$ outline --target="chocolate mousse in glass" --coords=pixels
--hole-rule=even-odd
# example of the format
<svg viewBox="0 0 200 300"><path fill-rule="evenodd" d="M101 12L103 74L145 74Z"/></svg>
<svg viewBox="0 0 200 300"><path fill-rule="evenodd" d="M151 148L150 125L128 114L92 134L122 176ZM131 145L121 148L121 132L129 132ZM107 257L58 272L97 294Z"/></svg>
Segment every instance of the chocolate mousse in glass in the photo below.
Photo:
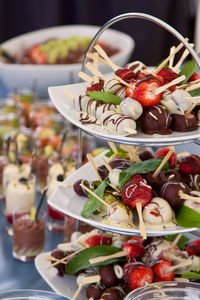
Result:
<svg viewBox="0 0 200 300"><path fill-rule="evenodd" d="M15 219L14 218L13 231L13 249L12 253L14 258L18 259L25 262L32 261L34 260L36 256L42 252L44 248L45 236L45 214L43 213L41 217L38 219L34 221L31 220L30 214L26 214Z"/></svg>
<svg viewBox="0 0 200 300"><path fill-rule="evenodd" d="M35 196L36 186L36 182L35 175L31 174L29 178L21 177L19 179L11 181L7 184L5 192L5 213L7 221L7 227L6 225L7 233L10 235L14 234L13 233L12 227L13 219L13 215L15 212L19 216L30 211L31 207L34 206Z"/></svg>

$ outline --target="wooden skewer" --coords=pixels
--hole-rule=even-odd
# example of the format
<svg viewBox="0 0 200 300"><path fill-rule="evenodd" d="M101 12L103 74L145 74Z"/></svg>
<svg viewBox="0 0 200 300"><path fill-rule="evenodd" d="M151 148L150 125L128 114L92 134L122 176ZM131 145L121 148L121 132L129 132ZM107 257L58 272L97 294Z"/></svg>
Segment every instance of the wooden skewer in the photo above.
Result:
<svg viewBox="0 0 200 300"><path fill-rule="evenodd" d="M186 114L190 114L195 107L196 107L197 103L193 103L189 109L184 113Z"/></svg>
<svg viewBox="0 0 200 300"><path fill-rule="evenodd" d="M179 233L173 242L172 245L175 246L177 245L179 241L183 234L181 232L180 235Z"/></svg>
<svg viewBox="0 0 200 300"><path fill-rule="evenodd" d="M195 195L200 196L200 191L191 191L191 193Z"/></svg>
<svg viewBox="0 0 200 300"><path fill-rule="evenodd" d="M94 52L93 59L93 61L95 69L99 70L98 69L99 57L99 56L97 52Z"/></svg>
<svg viewBox="0 0 200 300"><path fill-rule="evenodd" d="M166 253L165 251L165 255L169 258L173 260L175 260L181 262L184 260L185 260L185 259L175 255L174 254L167 251Z"/></svg>
<svg viewBox="0 0 200 300"><path fill-rule="evenodd" d="M185 157L190 155L190 153L185 151L185 152L178 153L177 155L178 159L180 157Z"/></svg>
<svg viewBox="0 0 200 300"><path fill-rule="evenodd" d="M64 251L71 251L72 249L72 243L70 242L66 243L61 243L57 245L57 248Z"/></svg>
<svg viewBox="0 0 200 300"><path fill-rule="evenodd" d="M93 76L93 84L99 83L99 77L95 76Z"/></svg>
<svg viewBox="0 0 200 300"><path fill-rule="evenodd" d="M90 194L96 198L103 204L108 207L110 208L112 207L108 204L102 199L88 188L84 185L82 184L79 185L84 189Z"/></svg>
<svg viewBox="0 0 200 300"><path fill-rule="evenodd" d="M182 47L184 46L183 43L180 43L175 49L175 50L171 52L171 53L158 67L154 72L154 74L157 74L166 64L170 59L172 57L181 50ZM188 38L185 39L188 41Z"/></svg>
<svg viewBox="0 0 200 300"><path fill-rule="evenodd" d="M76 300L81 291L83 287L83 285L79 285L78 288L72 298L72 300Z"/></svg>
<svg viewBox="0 0 200 300"><path fill-rule="evenodd" d="M181 262L178 264L174 266L171 266L166 268L166 272L163 273L166 273L170 271L173 271L179 268L180 268L191 265L192 263L190 260L186 259L184 260L186 261Z"/></svg>
<svg viewBox="0 0 200 300"><path fill-rule="evenodd" d="M105 166L108 170L109 172L113 172L113 170L106 160L103 158L102 157L102 161Z"/></svg>
<svg viewBox="0 0 200 300"><path fill-rule="evenodd" d="M47 267L47 269L49 269L57 265L57 264L65 262L66 264L66 260L71 257L77 254L85 249L86 249L86 247L81 249L80 249L63 258L58 260L54 263Z"/></svg>
<svg viewBox="0 0 200 300"><path fill-rule="evenodd" d="M178 89L184 89L192 85L200 82L200 77L199 79L189 82L186 82L185 84L175 87Z"/></svg>
<svg viewBox="0 0 200 300"><path fill-rule="evenodd" d="M85 285L95 283L101 282L100 281L101 278L100 275L95 275L93 276L86 276L82 278L81 283L78 287L78 288L75 293L73 297L72 296L72 300L75 300L80 293L80 292ZM93 299L92 297L91 299Z"/></svg>
<svg viewBox="0 0 200 300"><path fill-rule="evenodd" d="M119 251L119 252L109 255L105 256L101 256L89 259L90 264L94 264L99 263L103 261L105 261L111 259L118 258L128 255L128 252L126 251Z"/></svg>
<svg viewBox="0 0 200 300"><path fill-rule="evenodd" d="M173 54L170 59L169 62L169 68L172 68L173 67L174 57L175 56L174 52L176 47L174 46L173 45L170 49L170 55Z"/></svg>
<svg viewBox="0 0 200 300"><path fill-rule="evenodd" d="M118 153L117 147L116 147L115 143L112 142L108 142L110 148L113 150L114 154Z"/></svg>
<svg viewBox="0 0 200 300"><path fill-rule="evenodd" d="M89 84L92 84L93 80L93 78L87 74L83 72L79 72L78 75L78 76Z"/></svg>
<svg viewBox="0 0 200 300"><path fill-rule="evenodd" d="M127 127L124 128L124 129L127 133L132 134L136 134L137 132L137 131L131 128Z"/></svg>
<svg viewBox="0 0 200 300"><path fill-rule="evenodd" d="M167 84L160 87L156 89L154 93L155 93L155 95L159 94L163 92L170 87L177 84L181 82L186 78L185 75L183 75L175 79Z"/></svg>
<svg viewBox="0 0 200 300"><path fill-rule="evenodd" d="M94 56L95 52L88 52L86 56L91 59L94 60ZM101 57L98 57L100 63L102 63L110 66L110 64L105 60Z"/></svg>
<svg viewBox="0 0 200 300"><path fill-rule="evenodd" d="M94 158L91 154L88 153L87 156L87 158L93 168L93 169L98 180L102 182L102 178L101 178L97 169L98 167L96 162Z"/></svg>
<svg viewBox="0 0 200 300"><path fill-rule="evenodd" d="M182 192L182 191L181 189L178 193L178 194L181 198L182 199L189 200L193 201L198 202L200 203L200 197L194 197L186 194Z"/></svg>
<svg viewBox="0 0 200 300"><path fill-rule="evenodd" d="M138 153L137 155L137 151L134 147L133 149L133 146L127 145L120 145L121 148L128 152L129 158L130 156L130 161L141 162L141 158L140 160Z"/></svg>
<svg viewBox="0 0 200 300"><path fill-rule="evenodd" d="M138 214L139 219L139 223L140 233L143 239L146 239L147 238L146 234L146 230L142 214L142 205L140 201L139 201L137 202L136 203L136 207Z"/></svg>
<svg viewBox="0 0 200 300"><path fill-rule="evenodd" d="M173 153L174 151L175 150L171 149L170 150L166 155L159 166L154 172L152 176L154 178L156 178L162 169L162 168L164 165L169 159Z"/></svg>
<svg viewBox="0 0 200 300"><path fill-rule="evenodd" d="M101 45L95 45L94 47L97 52L103 57L114 71L118 71L116 70L120 69L120 67L113 63L109 57L108 57L106 53L100 46Z"/></svg>
<svg viewBox="0 0 200 300"><path fill-rule="evenodd" d="M72 92L68 90L65 90L64 93L65 95L72 99L74 99L78 96Z"/></svg>
<svg viewBox="0 0 200 300"><path fill-rule="evenodd" d="M186 88L185 91L189 91L187 92L198 89L199 87L200 89L200 83L196 83L198 84L193 84Z"/></svg>
<svg viewBox="0 0 200 300"><path fill-rule="evenodd" d="M186 48L185 50L177 63L173 68L174 73L175 72L178 72L182 64L186 58L189 54L190 53ZM190 43L190 46L193 47L194 47L194 44Z"/></svg>
<svg viewBox="0 0 200 300"><path fill-rule="evenodd" d="M190 101L190 102L199 104L200 102L200 96L195 96L197 97L187 97L186 100Z"/></svg>
<svg viewBox="0 0 200 300"><path fill-rule="evenodd" d="M128 83L122 79L118 76L114 74L113 77L121 83L126 86L132 89L134 89L134 85L132 85Z"/></svg>
<svg viewBox="0 0 200 300"><path fill-rule="evenodd" d="M90 72L96 76L101 78L105 81L106 81L106 77L97 69L95 67L92 63L88 62L88 64L87 62L85 66L89 71L90 69Z"/></svg>

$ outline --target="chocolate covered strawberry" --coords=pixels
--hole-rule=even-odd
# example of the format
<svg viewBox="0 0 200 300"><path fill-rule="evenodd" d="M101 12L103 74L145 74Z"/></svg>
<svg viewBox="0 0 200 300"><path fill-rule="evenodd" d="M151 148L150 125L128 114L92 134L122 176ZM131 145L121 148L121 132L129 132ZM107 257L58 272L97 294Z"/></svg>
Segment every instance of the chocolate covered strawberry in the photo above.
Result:
<svg viewBox="0 0 200 300"><path fill-rule="evenodd" d="M161 148L157 150L155 154L155 158L163 157L167 155L166 154L171 150L168 148ZM177 156L175 152L173 152L169 159L170 166L171 170L173 167L174 169L177 163Z"/></svg>
<svg viewBox="0 0 200 300"><path fill-rule="evenodd" d="M89 247L95 246L98 245L108 245L108 246L112 244L112 238L111 236L101 235L94 235L92 236L91 236L85 240L85 244Z"/></svg>
<svg viewBox="0 0 200 300"><path fill-rule="evenodd" d="M200 256L200 239L198 239L193 241L192 241L187 245L186 250L189 256L193 255L198 256Z"/></svg>
<svg viewBox="0 0 200 300"><path fill-rule="evenodd" d="M167 84L175 79L179 77L180 76L171 69L169 68L163 68L157 75L161 76L163 78L164 82L164 84ZM175 86L172 86L168 89L173 92L175 90Z"/></svg>
<svg viewBox="0 0 200 300"><path fill-rule="evenodd" d="M200 158L196 155L192 154L192 155L186 157L182 159L182 160L179 166L179 172L183 175L188 175L193 174L191 175L199 174L200 172Z"/></svg>
<svg viewBox="0 0 200 300"><path fill-rule="evenodd" d="M103 84L104 84L102 80L100 80L99 83L94 84L89 87L87 87L87 91L99 91L103 89Z"/></svg>
<svg viewBox="0 0 200 300"><path fill-rule="evenodd" d="M115 75L119 77L123 80L128 83L130 83L134 81L135 81L136 77L136 75L131 69L127 68L120 68L122 69L118 69L115 73Z"/></svg>
<svg viewBox="0 0 200 300"><path fill-rule="evenodd" d="M130 290L134 290L134 289L142 287L149 283L152 283L153 279L153 273L150 267L140 262L133 262L125 264L124 269L124 280L126 287Z"/></svg>
<svg viewBox="0 0 200 300"><path fill-rule="evenodd" d="M123 249L124 251L128 253L126 256L129 260L130 259L141 258L143 256L145 249L143 245L135 240L132 239L128 241L124 244Z"/></svg>
<svg viewBox="0 0 200 300"><path fill-rule="evenodd" d="M200 76L196 73L198 72L194 72L190 77L188 80L188 82L190 82L200 79Z"/></svg>
<svg viewBox="0 0 200 300"><path fill-rule="evenodd" d="M170 261L165 259L160 259L153 263L152 269L154 276L153 281L155 282L172 281L174 277L174 271L170 270L170 268L169 267L173 266L172 265Z"/></svg>

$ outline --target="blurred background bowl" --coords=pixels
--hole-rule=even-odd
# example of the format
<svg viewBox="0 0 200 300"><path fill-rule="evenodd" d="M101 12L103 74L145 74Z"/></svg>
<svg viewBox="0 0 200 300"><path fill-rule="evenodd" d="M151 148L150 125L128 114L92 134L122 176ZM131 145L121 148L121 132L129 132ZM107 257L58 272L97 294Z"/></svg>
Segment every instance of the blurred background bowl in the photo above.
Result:
<svg viewBox="0 0 200 300"><path fill-rule="evenodd" d="M1 60L0 63L0 78L4 86L8 92L12 91L17 88L32 88L35 84L38 97L43 98L48 96L47 89L49 86L62 85L79 82L78 73L81 69L81 63L75 64L53 65L19 64L14 64L6 63ZM12 55L16 55L16 53L21 52L23 48L28 48L36 43L40 43L52 38L68 38L74 36L89 36L93 37L99 29L101 27L86 25L71 25L67 26L60 26L48 28L27 33L11 39L1 44L0 47L2 48ZM115 48L119 48L119 53L112 56L112 60L116 65L123 66L128 62L135 45L133 38L125 33L116 30L108 29L100 36L100 40ZM99 69L103 74L112 70L107 65L101 65Z"/></svg>

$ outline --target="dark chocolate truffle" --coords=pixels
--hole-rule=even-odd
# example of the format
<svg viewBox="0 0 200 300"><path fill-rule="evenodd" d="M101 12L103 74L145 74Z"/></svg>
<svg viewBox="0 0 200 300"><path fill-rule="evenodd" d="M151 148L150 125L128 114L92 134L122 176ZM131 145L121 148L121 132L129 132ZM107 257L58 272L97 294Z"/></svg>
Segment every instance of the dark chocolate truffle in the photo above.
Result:
<svg viewBox="0 0 200 300"><path fill-rule="evenodd" d="M168 181L172 181L173 180L181 182L184 182L185 181L181 174L176 170L174 169L170 169L166 171L165 174L166 177Z"/></svg>
<svg viewBox="0 0 200 300"><path fill-rule="evenodd" d="M143 177L152 188L154 190L159 193L162 186L166 181L167 183L167 179L164 173L164 172L161 171L155 178L153 177L152 176L154 172L150 172L145 174L143 174Z"/></svg>
<svg viewBox="0 0 200 300"><path fill-rule="evenodd" d="M186 194L190 194L190 192L189 188L185 183L176 181L168 181L162 186L161 191L161 197L165 199L173 208L176 211L181 207L184 201L185 200L181 199L179 195L178 194L179 191L181 191Z"/></svg>
<svg viewBox="0 0 200 300"><path fill-rule="evenodd" d="M111 159L109 163L109 165L110 165L112 169L118 169L123 170L127 169L130 165L131 164L130 161L129 161L126 159L118 157L114 157L116 158Z"/></svg>
<svg viewBox="0 0 200 300"><path fill-rule="evenodd" d="M113 287L114 288L108 288L103 292L101 297L103 298L101 299L108 300L121 300L124 298L121 295L120 291L117 289Z"/></svg>
<svg viewBox="0 0 200 300"><path fill-rule="evenodd" d="M101 282L107 287L111 287L118 284L118 280L119 281L115 273L114 268L112 265L105 265L107 266L103 266L100 268L100 272L99 274L101 278Z"/></svg>
<svg viewBox="0 0 200 300"><path fill-rule="evenodd" d="M79 185L82 184L89 188L90 189L95 189L96 187L96 185L92 182L90 182L86 180L81 179L77 181L76 181L73 186L75 192L80 196L87 196L87 192Z"/></svg>
<svg viewBox="0 0 200 300"><path fill-rule="evenodd" d="M144 148L140 148L139 151L139 158L143 161L151 159L155 158L154 157L153 153L149 150Z"/></svg>
<svg viewBox="0 0 200 300"><path fill-rule="evenodd" d="M95 284L88 286L86 290L86 295L88 299L93 298L94 300L98 299L96 300L100 299L102 294L103 290L101 286L96 284Z"/></svg>
<svg viewBox="0 0 200 300"><path fill-rule="evenodd" d="M182 132L193 130L197 127L196 124L196 117L195 115L190 113L191 114L182 115L176 114L172 114L172 120L171 127L173 131Z"/></svg>

